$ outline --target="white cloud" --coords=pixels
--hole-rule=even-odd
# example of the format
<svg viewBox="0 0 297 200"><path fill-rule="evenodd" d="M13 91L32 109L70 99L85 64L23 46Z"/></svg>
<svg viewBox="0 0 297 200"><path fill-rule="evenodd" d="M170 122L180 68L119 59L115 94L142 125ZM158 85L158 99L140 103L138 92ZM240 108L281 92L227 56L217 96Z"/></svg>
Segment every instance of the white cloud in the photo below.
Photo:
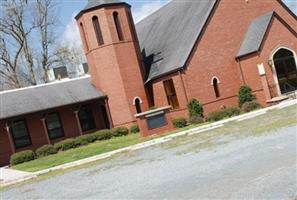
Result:
<svg viewBox="0 0 297 200"><path fill-rule="evenodd" d="M147 16L154 12L164 5L168 2L168 0L164 1L165 0L157 0L153 1L149 1L145 3L139 8L133 11L133 15L135 22L138 22L145 18Z"/></svg>
<svg viewBox="0 0 297 200"><path fill-rule="evenodd" d="M66 45L70 47L80 47L82 45L80 37L80 34L73 14L72 20L67 24L64 32L62 36L62 40L61 43Z"/></svg>

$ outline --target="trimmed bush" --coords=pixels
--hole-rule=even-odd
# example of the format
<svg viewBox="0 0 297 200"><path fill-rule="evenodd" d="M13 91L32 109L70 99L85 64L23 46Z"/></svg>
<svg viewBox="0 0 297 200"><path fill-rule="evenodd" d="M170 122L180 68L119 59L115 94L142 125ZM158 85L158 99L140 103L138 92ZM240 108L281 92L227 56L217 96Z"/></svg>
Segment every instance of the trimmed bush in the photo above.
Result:
<svg viewBox="0 0 297 200"><path fill-rule="evenodd" d="M65 151L69 149L77 147L76 146L76 144L75 139L71 138L64 140L59 142L55 144L54 145L55 149L58 151Z"/></svg>
<svg viewBox="0 0 297 200"><path fill-rule="evenodd" d="M201 116L201 117L203 116L203 112L204 112L202 104L197 100L197 99L193 98L188 102L187 109L188 107L189 117L190 118L196 116Z"/></svg>
<svg viewBox="0 0 297 200"><path fill-rule="evenodd" d="M130 129L130 133L138 133L140 131L138 125L135 124L131 126Z"/></svg>
<svg viewBox="0 0 297 200"><path fill-rule="evenodd" d="M124 136L129 134L129 129L125 127L117 127L119 128L114 128L111 130L112 134L112 136L117 137Z"/></svg>
<svg viewBox="0 0 297 200"><path fill-rule="evenodd" d="M215 112L211 112L208 114L207 121L218 121L223 119L227 117L228 117L226 113L227 112L221 111L213 111Z"/></svg>
<svg viewBox="0 0 297 200"><path fill-rule="evenodd" d="M174 127L178 128L182 128L187 126L187 120L185 118L181 117L177 118L175 118L172 120L173 126L174 124Z"/></svg>
<svg viewBox="0 0 297 200"><path fill-rule="evenodd" d="M34 158L34 152L31 150L27 150L25 151L20 152L13 154L10 158L10 164L11 166L19 164L33 160L34 160L35 156Z"/></svg>
<svg viewBox="0 0 297 200"><path fill-rule="evenodd" d="M54 154L58 153L57 152L57 151L54 147L53 145L43 145L43 146L37 149L36 151L36 155L38 158L43 157Z"/></svg>
<svg viewBox="0 0 297 200"><path fill-rule="evenodd" d="M75 147L80 146L87 145L89 143L88 136L89 135L83 135L78 137L77 137L74 139Z"/></svg>
<svg viewBox="0 0 297 200"><path fill-rule="evenodd" d="M190 118L189 122L192 124L199 124L204 122L204 121L203 117L199 116L194 116Z"/></svg>
<svg viewBox="0 0 297 200"><path fill-rule="evenodd" d="M230 107L219 111L211 112L208 114L208 116L207 120L210 121L217 121L222 120L222 119L231 117L239 115L241 111L240 110L239 108L235 107Z"/></svg>
<svg viewBox="0 0 297 200"><path fill-rule="evenodd" d="M244 103L254 101L256 98L254 94L253 95L252 90L249 86L245 85L243 86L241 86L238 93L238 101L239 107L243 107L242 106Z"/></svg>
<svg viewBox="0 0 297 200"><path fill-rule="evenodd" d="M88 134L87 136L86 134L86 138L88 142L88 143L92 143L96 141L96 136L92 134Z"/></svg>
<svg viewBox="0 0 297 200"><path fill-rule="evenodd" d="M231 117L239 115L241 112L240 108L236 107L231 107L227 108L223 110L226 114L226 116Z"/></svg>
<svg viewBox="0 0 297 200"><path fill-rule="evenodd" d="M97 140L99 141L104 140L108 140L112 138L112 134L111 130L107 129L103 129L105 130L101 130L91 135L94 135L96 139Z"/></svg>
<svg viewBox="0 0 297 200"><path fill-rule="evenodd" d="M262 106L256 101L250 101L252 102L247 102L242 105L241 110L243 113L251 112L251 111L262 108Z"/></svg>

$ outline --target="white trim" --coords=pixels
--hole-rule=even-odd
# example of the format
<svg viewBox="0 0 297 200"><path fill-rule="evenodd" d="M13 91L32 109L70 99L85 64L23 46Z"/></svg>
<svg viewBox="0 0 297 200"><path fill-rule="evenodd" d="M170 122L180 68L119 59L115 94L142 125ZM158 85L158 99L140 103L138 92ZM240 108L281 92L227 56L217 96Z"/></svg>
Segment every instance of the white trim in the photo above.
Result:
<svg viewBox="0 0 297 200"><path fill-rule="evenodd" d="M88 74L85 75L81 77L75 78L66 78L61 80L57 80L53 82L45 83L37 85L20 88L7 90L5 90L0 92L0 94L10 93L11 92L15 92L19 91L32 89L41 87L45 87L45 86L58 84L68 82L75 81L79 79L91 78L90 77L90 75Z"/></svg>
<svg viewBox="0 0 297 200"><path fill-rule="evenodd" d="M220 84L221 83L219 78L217 76L213 76L211 80L211 85L213 85L214 79L217 79L217 83Z"/></svg>
<svg viewBox="0 0 297 200"><path fill-rule="evenodd" d="M276 53L281 49L285 49L292 52L295 60L296 70L297 68L297 57L296 52L292 49L288 47L284 46L279 46L275 48L270 55L269 61L270 59L272 63L271 69L272 68L273 77L276 85L277 91L278 96L281 96L282 94L280 89L277 75L275 67L274 60L273 58Z"/></svg>
<svg viewBox="0 0 297 200"><path fill-rule="evenodd" d="M138 96L135 96L137 97L134 97L133 101L133 105L137 104L136 103L136 101L138 98L141 105L143 103L142 99Z"/></svg>

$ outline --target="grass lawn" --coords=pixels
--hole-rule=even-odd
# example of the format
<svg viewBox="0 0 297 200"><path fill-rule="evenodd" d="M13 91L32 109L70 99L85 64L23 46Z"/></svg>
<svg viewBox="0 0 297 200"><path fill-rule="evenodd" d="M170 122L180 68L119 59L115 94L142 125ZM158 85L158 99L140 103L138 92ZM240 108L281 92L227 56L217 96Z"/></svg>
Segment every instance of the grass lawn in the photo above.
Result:
<svg viewBox="0 0 297 200"><path fill-rule="evenodd" d="M181 131L187 130L193 128L207 124L208 123L204 123L196 125L190 125L186 127L159 135L152 135L154 136L144 138L139 135L141 134L131 134L127 136L120 137L116 137L109 140L92 143L85 146L61 152L57 154L52 155L34 160L29 162L23 163L12 167L13 169L30 172L34 172L45 169L71 162L97 155L122 148L139 143L154 139L161 137Z"/></svg>
<svg viewBox="0 0 297 200"><path fill-rule="evenodd" d="M180 137L164 146L171 147L193 141L208 141L216 136L229 135L240 137L253 135L257 135L276 128L297 124L297 106L295 105L284 109L270 111L263 115L247 120L239 122L230 122L223 127L200 134L189 137L185 136ZM197 127L198 126L205 125L206 123L198 125L191 125L181 129L159 135L146 138L142 138L139 134L131 134L127 136L113 138L110 140L96 142L79 148L73 149L49 156L14 166L13 168L19 170L33 172L53 167L70 162L82 159L125 147L150 140L167 135Z"/></svg>
<svg viewBox="0 0 297 200"><path fill-rule="evenodd" d="M211 149L215 148L220 145L225 145L235 140L239 139L243 139L249 137L255 137L264 135L269 134L274 134L274 130L284 127L292 126L297 124L297 104L280 110L277 109L269 111L265 114L249 119L241 121L233 121L226 124L222 127L204 132L203 133L190 136L183 136L179 137L172 141L165 143L161 144L162 147L166 149L174 149L184 144L183 150L177 152L176 155L189 153L194 152L198 152L202 150Z"/></svg>
<svg viewBox="0 0 297 200"><path fill-rule="evenodd" d="M41 158L28 162L13 166L13 170L14 169L31 172L39 171L40 170L49 168L70 162L82 159L100 154L114 150L132 145L144 141L139 134L131 134L124 137L117 137L110 140L100 141L84 146L78 148L72 149L66 151L60 152L56 154Z"/></svg>

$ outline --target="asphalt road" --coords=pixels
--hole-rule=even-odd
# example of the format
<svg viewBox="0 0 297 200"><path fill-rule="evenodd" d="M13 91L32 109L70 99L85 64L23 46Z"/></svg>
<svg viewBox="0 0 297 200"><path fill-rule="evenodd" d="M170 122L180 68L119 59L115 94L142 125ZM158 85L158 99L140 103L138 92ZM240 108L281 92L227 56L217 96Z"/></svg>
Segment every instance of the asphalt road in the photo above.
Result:
<svg viewBox="0 0 297 200"><path fill-rule="evenodd" d="M122 154L103 163L94 165L83 169L73 170L41 181L28 184L2 192L1 199L124 199L285 199L292 200L297 197L297 126L283 128L262 136L237 139L220 137L216 141L222 145L212 145L212 147L198 150L194 148L199 143L184 144L175 146L170 144L153 147L139 151Z"/></svg>

